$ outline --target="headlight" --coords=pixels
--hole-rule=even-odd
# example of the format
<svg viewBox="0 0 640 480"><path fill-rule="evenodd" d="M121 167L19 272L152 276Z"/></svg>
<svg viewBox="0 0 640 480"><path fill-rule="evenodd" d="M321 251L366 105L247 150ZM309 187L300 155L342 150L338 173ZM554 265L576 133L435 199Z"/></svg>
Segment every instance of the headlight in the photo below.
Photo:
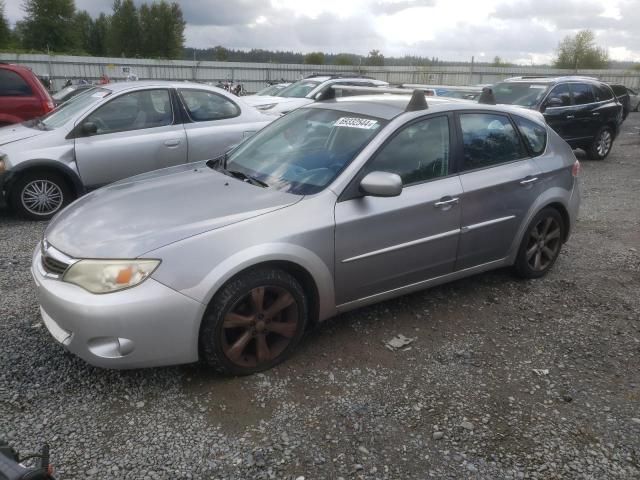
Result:
<svg viewBox="0 0 640 480"><path fill-rule="evenodd" d="M108 293L136 286L150 276L160 263L160 260L81 260L73 264L66 272L63 277L63 281L75 284L93 293Z"/></svg>
<svg viewBox="0 0 640 480"><path fill-rule="evenodd" d="M267 110L272 108L276 106L277 104L278 103L273 103L271 104L259 105L255 107L256 109L261 110Z"/></svg>

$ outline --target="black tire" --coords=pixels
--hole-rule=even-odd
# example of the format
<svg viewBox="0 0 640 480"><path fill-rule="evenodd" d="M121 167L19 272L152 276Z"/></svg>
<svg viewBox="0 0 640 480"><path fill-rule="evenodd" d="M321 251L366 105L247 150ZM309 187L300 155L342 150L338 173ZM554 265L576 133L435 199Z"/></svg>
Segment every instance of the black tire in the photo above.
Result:
<svg viewBox="0 0 640 480"><path fill-rule="evenodd" d="M536 214L528 226L523 236L514 267L516 274L520 277L530 279L542 277L551 269L558 257L565 237L566 227L560 213L555 208L545 208Z"/></svg>
<svg viewBox="0 0 640 480"><path fill-rule="evenodd" d="M269 369L290 357L299 343L305 331L308 321L308 302L304 291L295 278L283 271L276 269L261 268L241 274L227 283L213 298L203 317L199 339L201 358L206 364L219 373L238 376L248 375ZM266 314L281 298L285 298L287 293L291 296L292 303L278 312L278 316L266 317L259 312ZM267 345L267 350L272 357L260 359L258 354L259 344ZM243 322L250 318L253 323L233 327L236 316ZM287 329L286 336L272 330L276 325L278 330ZM254 300L254 293L263 288L262 298L257 294L258 300ZM231 356L232 351L240 354ZM254 308L257 303L262 308ZM289 300L288 296L281 304Z"/></svg>
<svg viewBox="0 0 640 480"><path fill-rule="evenodd" d="M612 149L614 138L612 129L606 125L599 130L592 144L587 148L586 152L589 159L596 160L602 160L606 158Z"/></svg>
<svg viewBox="0 0 640 480"><path fill-rule="evenodd" d="M54 172L42 171L43 172L36 171L23 174L11 187L10 196L10 202L13 209L18 215L24 218L32 220L49 220L58 212L71 202L75 197L66 180L60 175ZM51 202L41 206L42 210L38 212L38 206L33 204L34 198L34 194L38 189L38 185L47 191Z"/></svg>

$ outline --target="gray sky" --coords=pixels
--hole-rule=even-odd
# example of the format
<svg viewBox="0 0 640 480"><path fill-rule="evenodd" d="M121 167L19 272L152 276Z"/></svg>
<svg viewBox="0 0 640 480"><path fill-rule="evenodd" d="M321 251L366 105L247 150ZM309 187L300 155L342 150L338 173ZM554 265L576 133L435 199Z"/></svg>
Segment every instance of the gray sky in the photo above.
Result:
<svg viewBox="0 0 640 480"><path fill-rule="evenodd" d="M468 60L473 54L477 61L490 60L497 55L508 61L524 64L550 62L559 40L580 29L589 28L595 31L598 44L606 48L612 59L640 61L640 0L313 0L179 0L187 23L185 45L203 48L221 45L232 48L256 48L303 51L347 52L365 54L374 48L389 56L415 54L449 60ZM93 15L111 10L112 0L76 0L77 9L85 9ZM5 0L5 12L12 24L22 17L21 0Z"/></svg>

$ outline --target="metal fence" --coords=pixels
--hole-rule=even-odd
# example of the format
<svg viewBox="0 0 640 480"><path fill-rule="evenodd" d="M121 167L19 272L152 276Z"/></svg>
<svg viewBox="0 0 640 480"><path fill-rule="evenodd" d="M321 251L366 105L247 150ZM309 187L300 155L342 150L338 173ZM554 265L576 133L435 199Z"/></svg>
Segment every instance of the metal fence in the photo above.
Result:
<svg viewBox="0 0 640 480"><path fill-rule="evenodd" d="M26 65L39 75L48 75L55 89L60 89L67 79L85 79L91 82L98 81L102 75L106 75L113 81L123 80L133 73L140 79L188 80L202 82L232 81L242 83L247 91L254 92L266 86L268 82L281 80L291 82L313 73L340 73L355 72L395 84L404 83L421 83L445 85L465 85L490 84L512 76L529 75L557 75L576 74L595 77L607 82L623 84L631 88L640 89L640 71L626 70L564 70L541 67L491 67L478 65L454 66L388 66L380 67L288 64L140 59L109 57L90 57L0 53L0 61Z"/></svg>

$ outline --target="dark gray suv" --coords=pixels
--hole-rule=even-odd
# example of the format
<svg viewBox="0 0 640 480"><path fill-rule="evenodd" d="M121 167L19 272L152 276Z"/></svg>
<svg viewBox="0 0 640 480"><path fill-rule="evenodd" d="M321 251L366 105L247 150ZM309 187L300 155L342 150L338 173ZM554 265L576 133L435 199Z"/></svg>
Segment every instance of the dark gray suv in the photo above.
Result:
<svg viewBox="0 0 640 480"><path fill-rule="evenodd" d="M547 123L573 148L580 148L586 151L589 158L601 160L608 155L623 119L623 108L616 98L610 86L593 78L587 77L568 76L564 77L514 77L497 84L492 88L497 103L518 105L542 112Z"/></svg>

